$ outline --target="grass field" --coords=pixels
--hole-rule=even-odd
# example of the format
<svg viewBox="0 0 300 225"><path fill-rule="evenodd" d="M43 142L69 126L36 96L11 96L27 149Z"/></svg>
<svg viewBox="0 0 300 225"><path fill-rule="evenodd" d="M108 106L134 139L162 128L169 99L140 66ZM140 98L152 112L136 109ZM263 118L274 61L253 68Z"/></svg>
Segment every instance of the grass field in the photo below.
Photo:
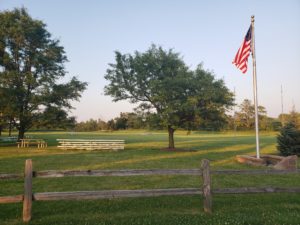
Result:
<svg viewBox="0 0 300 225"><path fill-rule="evenodd" d="M39 149L35 147L24 149L19 149L14 146L0 146L0 173L23 173L25 159L32 158L34 170L48 170L127 169L147 169L170 168L175 169L184 168L188 169L200 168L201 160L205 158L210 160L212 169L263 169L239 164L235 160L236 154L255 154L255 138L253 133L214 133L196 132L188 135L183 130L175 133L176 147L193 150L184 152L170 152L159 150L167 146L167 134L163 132L139 131L93 132L79 133L57 132L36 132L28 133L31 137L47 139L49 145L48 149ZM33 203L33 216L30 224L41 224L45 225L62 224L146 224L254 224L300 224L300 194L248 194L244 195L213 195L213 215L204 215L202 208L202 196L178 196L105 200L36 202ZM131 177L76 177L54 178L34 178L33 187L34 192L73 191L121 189L137 189L199 187L202 181L198 176L135 176ZM266 186L289 187L300 187L300 175L253 175L249 176L237 175L212 175L213 188L236 187L262 187ZM122 139L126 141L125 150L117 152L107 151L94 151L90 152L78 150L68 151L61 150L56 147L56 138L79 138ZM22 210L22 203L0 205L0 224L22 224L21 214ZM16 179L12 180L0 180L0 196L20 194L23 192L23 180ZM261 133L261 154L276 154L276 133Z"/></svg>

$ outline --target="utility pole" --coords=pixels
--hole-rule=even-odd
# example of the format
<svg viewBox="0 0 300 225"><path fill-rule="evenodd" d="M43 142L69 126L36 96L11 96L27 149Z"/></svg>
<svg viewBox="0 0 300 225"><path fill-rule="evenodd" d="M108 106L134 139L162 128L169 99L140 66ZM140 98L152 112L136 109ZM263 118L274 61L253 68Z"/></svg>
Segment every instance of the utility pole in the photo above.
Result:
<svg viewBox="0 0 300 225"><path fill-rule="evenodd" d="M284 123L284 115L283 112L284 114L283 107L283 89L281 84L281 124L283 127Z"/></svg>

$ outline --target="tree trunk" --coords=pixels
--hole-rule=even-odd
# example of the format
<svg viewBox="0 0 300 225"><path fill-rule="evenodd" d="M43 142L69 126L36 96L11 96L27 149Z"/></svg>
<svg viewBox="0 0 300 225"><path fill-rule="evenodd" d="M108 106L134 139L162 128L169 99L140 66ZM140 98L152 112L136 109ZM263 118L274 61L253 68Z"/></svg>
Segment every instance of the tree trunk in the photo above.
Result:
<svg viewBox="0 0 300 225"><path fill-rule="evenodd" d="M12 120L10 118L9 123L9 132L8 136L11 137L12 129Z"/></svg>
<svg viewBox="0 0 300 225"><path fill-rule="evenodd" d="M175 129L173 129L169 124L168 127L169 141L169 147L167 148L171 149L175 149L174 140L174 135Z"/></svg>
<svg viewBox="0 0 300 225"><path fill-rule="evenodd" d="M18 136L18 140L25 138L24 137L25 131L25 127L21 126L20 125Z"/></svg>

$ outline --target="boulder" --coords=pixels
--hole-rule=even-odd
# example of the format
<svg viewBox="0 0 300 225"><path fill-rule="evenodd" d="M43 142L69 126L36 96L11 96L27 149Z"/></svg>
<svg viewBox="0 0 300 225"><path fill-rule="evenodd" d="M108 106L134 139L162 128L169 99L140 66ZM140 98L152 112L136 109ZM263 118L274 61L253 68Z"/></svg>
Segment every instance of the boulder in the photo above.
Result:
<svg viewBox="0 0 300 225"><path fill-rule="evenodd" d="M267 165L275 165L284 159L286 157L274 155L262 155L261 158L265 160Z"/></svg>
<svg viewBox="0 0 300 225"><path fill-rule="evenodd" d="M292 156L284 157L282 160L275 165L274 166L273 168L277 170L296 170L297 168L297 156L295 155Z"/></svg>
<svg viewBox="0 0 300 225"><path fill-rule="evenodd" d="M236 158L238 162L250 165L261 166L267 165L266 164L266 163L264 159L259 158L259 159L253 156L245 155L237 155Z"/></svg>
<svg viewBox="0 0 300 225"><path fill-rule="evenodd" d="M259 159L254 156L244 155L237 155L236 158L238 162L250 165L259 166L270 166L277 170L296 170L297 168L297 156L295 155L286 157L273 155L262 155Z"/></svg>

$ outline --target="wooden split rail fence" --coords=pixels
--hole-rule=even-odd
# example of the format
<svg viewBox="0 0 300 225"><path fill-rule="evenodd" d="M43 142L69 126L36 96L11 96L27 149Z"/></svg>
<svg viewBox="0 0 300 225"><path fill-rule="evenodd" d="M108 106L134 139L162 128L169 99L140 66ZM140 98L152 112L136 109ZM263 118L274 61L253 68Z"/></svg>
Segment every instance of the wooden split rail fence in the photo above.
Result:
<svg viewBox="0 0 300 225"><path fill-rule="evenodd" d="M32 201L72 200L102 199L106 199L126 197L150 197L157 196L180 195L203 195L203 208L206 213L212 213L212 194L233 194L256 193L274 193L278 192L293 193L300 193L300 187L286 188L270 187L260 188L254 187L234 188L212 189L211 186L211 174L238 174L251 175L266 174L299 174L300 170L287 171L269 170L252 170L248 171L244 170L221 170L211 171L210 169L209 160L202 160L201 167L200 169L165 169L143 170L96 170L76 171L72 170L56 171L33 171L31 158L25 161L24 188L24 194L13 196L6 196L0 197L0 203L12 203L23 202L23 221L27 222L31 220L32 212ZM183 188L161 189L127 190L114 190L92 191L61 192L32 193L32 179L35 177L42 177L46 178L53 177L82 176L136 176L140 175L191 175L202 176L203 182L202 187L196 188ZM6 179L23 178L23 175L17 174L0 174L0 179Z"/></svg>

